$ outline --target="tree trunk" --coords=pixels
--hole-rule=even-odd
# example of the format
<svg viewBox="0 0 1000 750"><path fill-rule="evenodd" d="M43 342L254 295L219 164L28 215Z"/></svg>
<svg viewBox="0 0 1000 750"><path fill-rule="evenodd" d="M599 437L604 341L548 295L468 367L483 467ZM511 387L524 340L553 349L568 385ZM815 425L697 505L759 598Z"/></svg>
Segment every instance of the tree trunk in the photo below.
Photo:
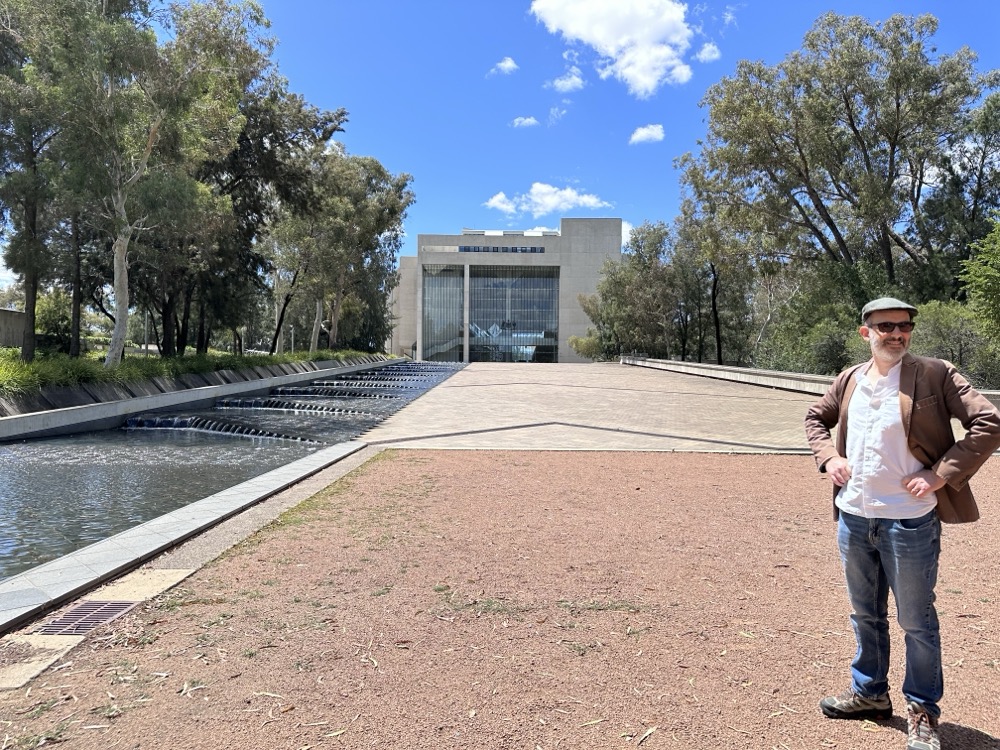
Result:
<svg viewBox="0 0 1000 750"><path fill-rule="evenodd" d="M25 304L23 334L21 350L21 359L25 362L32 362L35 356L36 344L35 330L38 283L39 274L32 263L23 275L24 281Z"/></svg>
<svg viewBox="0 0 1000 750"><path fill-rule="evenodd" d="M879 236L879 246L882 256L887 276L887 280L890 285L895 284L896 280L895 274L894 261L892 253L892 246L889 234L884 226L880 229Z"/></svg>
<svg viewBox="0 0 1000 750"><path fill-rule="evenodd" d="M184 298L182 311L178 333L177 351L178 355L183 355L188 345L190 326L190 321L192 301L194 292L193 287L189 287L186 291Z"/></svg>
<svg viewBox="0 0 1000 750"><path fill-rule="evenodd" d="M714 263L710 263L709 267L712 274L711 299L711 309L715 335L716 347L716 362L719 366L723 364L723 356L721 336L721 324L718 306L719 289L720 281L718 270Z"/></svg>
<svg viewBox="0 0 1000 750"><path fill-rule="evenodd" d="M206 307L203 300L199 300L198 311L198 320L196 338L196 352L199 354L205 354L208 350L208 340L206 326Z"/></svg>
<svg viewBox="0 0 1000 750"><path fill-rule="evenodd" d="M280 343L281 351L284 351L282 331L284 318L288 307L294 296L296 284L300 272L296 270L293 275L288 287L282 297L282 302L279 308L276 305L276 321L274 334L270 346L269 353L273 355L278 349ZM280 280L276 271L275 276L275 294L277 295Z"/></svg>
<svg viewBox="0 0 1000 750"><path fill-rule="evenodd" d="M125 224L120 230L114 241L113 250L113 257L114 279L113 285L115 300L115 322L105 362L105 367L114 367L121 363L127 334L128 313L129 305L129 284L127 254L128 247L133 229L131 225ZM122 205L121 216L124 216L124 205Z"/></svg>
<svg viewBox="0 0 1000 750"><path fill-rule="evenodd" d="M72 246L73 252L73 267L71 313L71 328L70 357L77 357L81 356L81 326L82 292L81 253L82 255L79 226L80 218L79 214L74 214L71 219Z"/></svg>
<svg viewBox="0 0 1000 750"><path fill-rule="evenodd" d="M337 344L339 324L339 317L343 301L346 274L342 269L331 308L331 322L329 336L329 349L334 349Z"/></svg>
<svg viewBox="0 0 1000 750"><path fill-rule="evenodd" d="M316 308L310 343L310 353L314 353L318 350L319 334L322 328L322 319L324 303L322 299L316 299Z"/></svg>
<svg viewBox="0 0 1000 750"><path fill-rule="evenodd" d="M174 295L168 293L163 299L161 315L162 325L161 357L173 357L176 353L176 339L174 328L176 301Z"/></svg>

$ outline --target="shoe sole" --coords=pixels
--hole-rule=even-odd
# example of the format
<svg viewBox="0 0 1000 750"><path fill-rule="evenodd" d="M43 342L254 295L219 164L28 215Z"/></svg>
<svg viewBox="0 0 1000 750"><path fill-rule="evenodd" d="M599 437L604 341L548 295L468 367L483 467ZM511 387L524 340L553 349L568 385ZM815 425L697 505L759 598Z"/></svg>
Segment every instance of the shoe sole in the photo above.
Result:
<svg viewBox="0 0 1000 750"><path fill-rule="evenodd" d="M883 720L891 718L893 714L891 706L885 709L869 709L857 711L844 712L832 707L820 704L820 707L824 715L829 718L848 720Z"/></svg>

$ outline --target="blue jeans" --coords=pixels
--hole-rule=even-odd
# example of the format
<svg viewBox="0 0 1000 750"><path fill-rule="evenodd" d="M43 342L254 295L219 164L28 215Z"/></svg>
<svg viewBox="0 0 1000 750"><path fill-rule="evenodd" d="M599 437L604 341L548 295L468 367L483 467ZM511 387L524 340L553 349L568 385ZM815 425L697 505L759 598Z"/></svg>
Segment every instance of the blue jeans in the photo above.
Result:
<svg viewBox="0 0 1000 750"><path fill-rule="evenodd" d="M888 595L890 588L895 598L898 622L905 634L906 664L902 691L907 701L919 703L933 716L941 715L938 705L943 693L943 683L939 623L934 603L942 526L935 510L926 515L913 519L871 519L841 512L838 527L838 542L853 613L851 619L858 647L852 666L852 687L860 696L875 697L887 693L890 648L888 622Z"/></svg>

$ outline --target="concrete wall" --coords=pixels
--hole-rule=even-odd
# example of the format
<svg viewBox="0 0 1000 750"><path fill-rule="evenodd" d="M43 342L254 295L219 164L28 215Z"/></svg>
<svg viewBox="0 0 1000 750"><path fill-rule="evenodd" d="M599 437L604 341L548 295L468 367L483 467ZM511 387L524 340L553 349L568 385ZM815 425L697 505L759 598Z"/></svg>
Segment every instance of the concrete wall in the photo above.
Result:
<svg viewBox="0 0 1000 750"><path fill-rule="evenodd" d="M23 331L25 314L21 312L9 310L0 310L0 346L7 347L21 347L23 340Z"/></svg>
<svg viewBox="0 0 1000 750"><path fill-rule="evenodd" d="M414 356L413 347L416 341L417 331L417 300L418 260L417 256L405 256L400 258L399 270L400 274L400 284L393 290L390 309L395 317L395 325L387 348L388 354L409 357Z"/></svg>
<svg viewBox="0 0 1000 750"><path fill-rule="evenodd" d="M833 381L834 377L800 373L793 373L729 366L623 356L620 361L624 364L737 382L766 387L811 394L819 396L823 395ZM992 391L982 390L981 393L996 406L1000 409L1000 391Z"/></svg>

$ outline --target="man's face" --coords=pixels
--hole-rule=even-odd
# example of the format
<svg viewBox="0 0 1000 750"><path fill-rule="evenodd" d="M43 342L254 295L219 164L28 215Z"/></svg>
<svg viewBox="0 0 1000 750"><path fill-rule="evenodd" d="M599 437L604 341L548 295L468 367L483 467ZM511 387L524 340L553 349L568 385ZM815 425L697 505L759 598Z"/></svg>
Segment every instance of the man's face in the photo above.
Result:
<svg viewBox="0 0 1000 750"><path fill-rule="evenodd" d="M909 313L903 310L874 311L860 328L860 335L869 342L873 356L883 362L893 364L901 360L909 347L911 332L902 332L898 327L894 327L888 332L879 331L879 325L905 323L910 323L911 319Z"/></svg>

